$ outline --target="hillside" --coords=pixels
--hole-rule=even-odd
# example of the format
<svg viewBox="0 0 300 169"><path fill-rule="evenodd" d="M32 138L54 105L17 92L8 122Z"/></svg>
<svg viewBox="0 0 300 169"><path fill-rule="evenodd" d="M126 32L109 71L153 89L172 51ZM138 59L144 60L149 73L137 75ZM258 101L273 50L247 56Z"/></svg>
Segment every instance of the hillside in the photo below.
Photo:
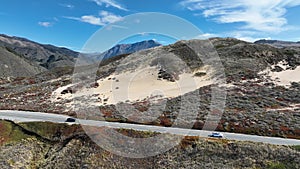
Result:
<svg viewBox="0 0 300 169"><path fill-rule="evenodd" d="M185 128L203 129L208 118L216 118L218 131L251 134L266 136L300 139L300 52L292 48L277 48L270 45L251 43L231 38L211 38L209 42L200 40L181 41L168 46L161 46L129 54L115 56L103 61L100 65L88 65L77 67L62 67L39 73L31 77L22 77L0 78L0 109L26 110L70 115L75 117L93 120L101 120L164 126L173 126ZM228 140L205 139L194 137L185 137L179 145L157 156L141 159L134 159L117 156L103 149L97 145L85 134L80 126L63 124L41 123L14 123L0 120L0 166L16 168L28 167L35 168L183 168L299 168L299 147L279 146L248 142L240 142ZM222 115L217 109L211 109L211 100L216 87L227 93ZM158 133L140 132L129 130L116 130L124 135L136 138L153 136ZM2 49L13 58L19 59L23 57ZM210 44L216 51L203 47ZM217 54L221 60L211 58ZM195 48L202 49L195 53Z"/></svg>
<svg viewBox="0 0 300 169"><path fill-rule="evenodd" d="M265 44L280 48L287 47L300 47L300 42L292 42L288 41L272 40L259 40L253 43L261 44Z"/></svg>
<svg viewBox="0 0 300 169"><path fill-rule="evenodd" d="M276 168L299 168L300 153L297 149L297 147L279 146L248 142L240 142L227 140L209 139L194 137L185 137L180 144L161 154L152 157L142 158L127 158L115 155L103 149L97 145L84 134L80 126L72 125L45 123L25 123L17 124L6 121L0 121L0 166L6 168L59 168L63 169L68 168L265 168L269 169ZM140 132L129 130L116 130L127 136L135 138L146 138L156 133Z"/></svg>
<svg viewBox="0 0 300 169"><path fill-rule="evenodd" d="M203 40L181 41L171 45L158 47L126 55L115 57L102 63L97 72L94 72L96 81L86 79L90 75L85 73L89 66L78 69L75 74L82 81L77 85L72 84L73 68L61 69L40 74L33 78L16 78L9 81L3 79L0 84L1 109L11 109L28 110L67 114L89 119L98 119L123 122L170 126L174 123L180 110L180 104L183 97L187 98L185 105L191 110L186 112L196 112L197 117L193 128L202 129L205 123L207 115L210 111L210 103L212 88L217 85L227 93L224 112L217 126L217 130L269 136L274 136L294 138L300 138L300 80L299 76L300 52L296 50L283 48L277 48L270 46L246 42L230 38L214 38L210 40L217 52L224 67L225 79L221 76L222 72L216 71L219 66L214 64L218 62L203 62L189 46L203 46ZM191 86L187 82L192 79L197 83ZM129 93L128 97L121 92L127 89ZM183 123L192 124L187 117ZM184 90L180 90L176 84L181 84ZM135 110L130 117L132 105ZM120 111L119 106L129 111ZM219 83L225 80L225 84Z"/></svg>
<svg viewBox="0 0 300 169"><path fill-rule="evenodd" d="M38 65L31 62L25 58L19 55L13 51L8 48L2 47L0 47L0 61L1 59L0 66L0 73L1 77L22 77L33 76L46 70L46 69L41 66Z"/></svg>
<svg viewBox="0 0 300 169"><path fill-rule="evenodd" d="M22 56L33 63L41 66L47 69L53 69L59 67L69 66L73 66L74 64L74 60L78 55L80 53L64 48L56 47L52 45L45 45L41 44L28 40L24 38L15 37L11 37L6 35L1 34L0 37L0 46L8 49L12 51L17 54Z"/></svg>

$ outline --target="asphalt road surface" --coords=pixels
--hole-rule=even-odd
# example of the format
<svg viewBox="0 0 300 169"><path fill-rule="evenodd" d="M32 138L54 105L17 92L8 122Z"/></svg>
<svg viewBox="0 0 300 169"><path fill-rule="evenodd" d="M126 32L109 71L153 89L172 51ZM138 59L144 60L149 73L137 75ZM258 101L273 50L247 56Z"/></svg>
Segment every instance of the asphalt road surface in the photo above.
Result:
<svg viewBox="0 0 300 169"><path fill-rule="evenodd" d="M83 125L105 127L103 126L114 128L121 128L138 130L143 131L150 131L162 133L166 133L182 135L194 136L209 137L207 136L213 132L211 131L197 130L177 128L165 127L157 126L143 125L123 123L112 122L100 121L88 120L76 119L75 124L79 124ZM32 112L9 110L0 110L0 119L9 120L16 122L26 122L41 121L45 121L57 123L65 123L66 119L71 117L65 115L61 115L46 113L36 112ZM300 140L294 139L289 139L273 137L268 137L252 135L240 134L224 132L220 132L224 135L224 138L231 140L261 142L272 144L281 145L300 145Z"/></svg>

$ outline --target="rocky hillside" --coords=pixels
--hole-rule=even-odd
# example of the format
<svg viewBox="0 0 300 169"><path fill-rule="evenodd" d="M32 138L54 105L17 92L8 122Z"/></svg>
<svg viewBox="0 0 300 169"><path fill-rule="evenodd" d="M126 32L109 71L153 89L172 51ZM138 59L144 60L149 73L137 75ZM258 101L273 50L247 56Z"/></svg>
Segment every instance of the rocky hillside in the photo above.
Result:
<svg viewBox="0 0 300 169"><path fill-rule="evenodd" d="M231 38L212 38L210 41L217 53L224 68L225 83L221 83L222 77L216 69L219 65L205 53L216 54L211 50L199 50L204 52L197 53L192 48L202 47L206 44L199 40L181 41L171 45L158 47L129 54L117 56L106 60L96 67L93 80L88 80L89 72L94 66L87 66L77 67L75 73L80 81L72 85L73 67L58 68L37 74L32 77L13 77L9 79L0 77L0 109L8 109L37 111L66 114L95 120L95 119L152 125L173 126L181 109L182 99L186 98L184 104L190 111L186 111L183 115L184 124L193 124L193 129L203 129L210 109L212 91L216 86L227 92L225 106L223 114L213 109L213 115L220 115L217 126L217 130L222 131L279 137L284 137L300 139L300 51L294 48L276 48L269 45L246 42ZM278 146L247 142L240 142L225 140L200 139L193 137L186 137L181 144L162 154L144 159L132 159L120 157L104 150L91 141L82 131L79 126L60 125L48 123L25 123L17 124L5 121L0 121L0 168L156 168L299 168L299 147ZM154 134L133 131L117 130L123 134L132 137L148 137ZM196 82L193 87L183 86L184 93L177 89L175 84L189 84L187 80L191 78ZM124 99L121 92L124 88L129 90L130 97ZM3 47L6 54L22 57ZM196 112L196 118L191 119L188 112ZM198 54L207 59L206 62L198 58ZM133 81L128 86L128 79ZM187 127L178 124L177 127ZM77 103L73 100L75 96Z"/></svg>
<svg viewBox="0 0 300 169"><path fill-rule="evenodd" d="M82 83L75 86L70 85L72 81L72 68L43 73L31 78L14 78L9 81L1 78L0 85L0 109L14 109L40 111L55 113L62 113L76 116L80 112L75 112L73 106L83 105L83 112L86 118L135 123L142 123L155 125L172 126L178 115L182 96L187 97L196 95L200 97L188 99L186 105L196 111L197 116L193 128L202 129L205 123L207 115L210 111L210 104L212 89L216 84L227 92L225 108L216 130L270 136L300 138L300 78L299 74L300 52L289 48L276 48L271 46L246 42L230 38L214 38L210 40L217 52L224 67L224 72L226 76L225 84L215 83L220 77L207 63L203 63L189 45L200 46L204 43L196 40L190 41L181 41L169 46L164 46L112 58L102 63L97 72L96 81L86 81L88 76L78 76L82 79ZM177 91L176 84L185 78L194 78L198 83L192 88L188 87L183 94ZM129 77L138 73L134 78L134 83L130 84L131 98L123 99L118 92L125 90ZM136 109L134 118L119 111L116 106L132 106ZM161 113L153 115L152 107L159 108ZM193 107L196 99L200 99L199 107ZM153 93L151 86L157 89L162 89L164 93L158 91ZM117 94L119 100L114 100L113 94ZM77 96L78 102L74 103L73 96ZM161 107L161 103L166 103L166 107ZM81 68L78 73L85 72ZM187 118L186 123L192 124ZM145 120L137 117L147 117ZM188 65L189 69L184 65Z"/></svg>
<svg viewBox="0 0 300 169"><path fill-rule="evenodd" d="M1 59L0 66L0 76L3 77L23 77L32 76L42 72L46 70L46 69L41 66L37 64L33 63L26 58L18 54L9 48L5 47L0 47L0 61Z"/></svg>
<svg viewBox="0 0 300 169"><path fill-rule="evenodd" d="M0 46L8 49L34 63L35 64L39 65L47 69L51 69L59 67L70 66L74 65L74 58L76 58L77 57L79 53L73 51L66 48L54 47L56 46L49 45L45 45L41 44L22 38L16 37L12 37L5 35L1 34L0 37Z"/></svg>
<svg viewBox="0 0 300 169"><path fill-rule="evenodd" d="M17 124L6 121L0 121L0 167L4 169L9 168L111 168L223 168L233 169L246 168L262 168L266 169L281 168L299 168L300 152L297 147L279 146L247 142L240 142L225 140L206 139L195 137L185 137L180 144L161 154L152 157L137 159L121 157L113 154L103 149L94 143L83 133L81 127L76 125L68 126L63 124L41 123L25 123ZM143 132L139 132L128 130L118 130L118 132L131 137L137 137L141 138L148 137L155 133Z"/></svg>

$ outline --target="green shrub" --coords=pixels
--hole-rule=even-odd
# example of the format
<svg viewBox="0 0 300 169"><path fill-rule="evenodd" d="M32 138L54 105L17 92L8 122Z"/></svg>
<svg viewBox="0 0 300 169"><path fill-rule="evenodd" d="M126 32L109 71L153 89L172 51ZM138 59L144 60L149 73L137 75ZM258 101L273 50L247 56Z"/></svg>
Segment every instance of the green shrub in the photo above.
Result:
<svg viewBox="0 0 300 169"><path fill-rule="evenodd" d="M287 169L287 166L284 164L280 162L272 162L267 165L267 169Z"/></svg>
<svg viewBox="0 0 300 169"><path fill-rule="evenodd" d="M292 148L298 151L300 151L300 145L294 145L296 146L292 146Z"/></svg>

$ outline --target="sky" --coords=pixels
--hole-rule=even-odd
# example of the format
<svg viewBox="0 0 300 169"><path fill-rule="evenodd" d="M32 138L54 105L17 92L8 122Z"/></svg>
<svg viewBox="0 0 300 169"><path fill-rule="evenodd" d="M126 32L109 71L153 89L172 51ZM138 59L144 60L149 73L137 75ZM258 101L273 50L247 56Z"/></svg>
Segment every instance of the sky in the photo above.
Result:
<svg viewBox="0 0 300 169"><path fill-rule="evenodd" d="M300 12L300 0L1 0L0 13L0 33L14 36L23 37L44 44L50 44L62 47L66 47L77 51L81 51L89 39L97 32L104 29L102 42L98 41L100 46L105 43L110 36L112 36L113 31L109 32L110 29L118 29L121 31L127 29L134 29L134 24L130 27L120 26L122 22L126 22L126 18L138 13L153 12L168 14L184 20L192 24L201 31L195 38L223 37L232 37L251 42L261 39L274 39L292 41L300 41L300 24L299 20ZM159 32L139 32L117 42L113 41L105 48L99 48L99 52L116 43L133 43L139 41L150 39L154 39L164 45L172 43L181 38L170 37L165 34L159 34ZM189 31L184 24L172 25L167 18L159 21L148 19L148 23L154 23L149 27L164 27L162 32L169 31L179 31L189 33ZM140 22L136 22L137 28ZM140 29L135 28L137 32Z"/></svg>

